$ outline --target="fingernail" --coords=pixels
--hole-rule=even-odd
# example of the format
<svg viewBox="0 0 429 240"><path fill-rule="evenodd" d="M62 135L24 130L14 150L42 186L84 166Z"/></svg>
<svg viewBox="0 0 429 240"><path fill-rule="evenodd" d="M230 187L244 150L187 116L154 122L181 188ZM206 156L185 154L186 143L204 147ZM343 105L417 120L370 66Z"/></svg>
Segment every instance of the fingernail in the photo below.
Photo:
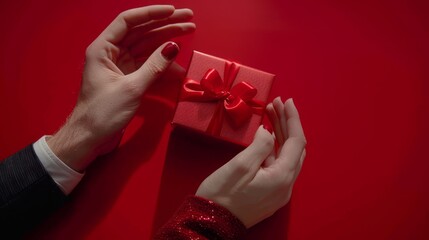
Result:
<svg viewBox="0 0 429 240"><path fill-rule="evenodd" d="M175 58L177 55L179 51L179 48L177 44L173 42L169 42L163 49L161 52L161 53L167 60L171 60Z"/></svg>
<svg viewBox="0 0 429 240"><path fill-rule="evenodd" d="M261 125L263 126L263 128L272 134L273 131L272 130L270 126L265 124Z"/></svg>

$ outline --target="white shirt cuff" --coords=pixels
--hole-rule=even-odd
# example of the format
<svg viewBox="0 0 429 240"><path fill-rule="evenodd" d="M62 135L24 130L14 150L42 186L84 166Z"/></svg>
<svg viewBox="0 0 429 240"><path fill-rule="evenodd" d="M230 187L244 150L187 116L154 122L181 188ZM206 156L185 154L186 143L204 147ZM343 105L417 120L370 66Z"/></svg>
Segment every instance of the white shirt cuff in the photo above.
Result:
<svg viewBox="0 0 429 240"><path fill-rule="evenodd" d="M37 156L44 167L49 174L62 191L67 195L71 192L80 181L84 175L84 174L77 172L69 167L56 156L49 147L46 141L46 136L44 136L32 145Z"/></svg>

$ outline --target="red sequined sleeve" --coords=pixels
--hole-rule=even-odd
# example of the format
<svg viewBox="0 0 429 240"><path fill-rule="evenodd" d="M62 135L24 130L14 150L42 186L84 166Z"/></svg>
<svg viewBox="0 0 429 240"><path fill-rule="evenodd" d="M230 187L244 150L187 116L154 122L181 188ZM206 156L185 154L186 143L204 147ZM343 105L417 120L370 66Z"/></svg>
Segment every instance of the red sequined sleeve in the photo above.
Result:
<svg viewBox="0 0 429 240"><path fill-rule="evenodd" d="M213 202L197 196L189 196L175 214L166 225L162 227L155 237L158 240L173 239L177 240L186 239L224 239L226 240L241 239L245 233L246 229L242 222L238 219L230 212L225 208Z"/></svg>

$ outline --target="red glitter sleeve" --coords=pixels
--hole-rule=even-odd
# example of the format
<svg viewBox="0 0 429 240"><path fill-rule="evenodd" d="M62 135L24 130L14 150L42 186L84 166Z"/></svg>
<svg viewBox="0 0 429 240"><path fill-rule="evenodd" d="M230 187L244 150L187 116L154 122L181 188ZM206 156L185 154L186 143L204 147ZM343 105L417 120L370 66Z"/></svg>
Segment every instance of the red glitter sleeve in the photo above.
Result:
<svg viewBox="0 0 429 240"><path fill-rule="evenodd" d="M244 235L246 231L246 228L241 221L225 208L209 200L195 196L189 196L168 223L162 227L155 237L158 240L173 239L177 240L186 239L194 239L198 240L207 239L221 239L230 240L241 239Z"/></svg>

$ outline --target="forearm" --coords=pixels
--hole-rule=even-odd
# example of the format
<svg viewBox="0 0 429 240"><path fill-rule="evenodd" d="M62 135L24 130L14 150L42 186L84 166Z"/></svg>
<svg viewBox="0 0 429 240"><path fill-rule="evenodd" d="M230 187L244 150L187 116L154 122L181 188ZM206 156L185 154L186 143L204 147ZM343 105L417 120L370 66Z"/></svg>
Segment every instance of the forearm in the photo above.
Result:
<svg viewBox="0 0 429 240"><path fill-rule="evenodd" d="M97 156L97 150L96 148L97 140L94 136L94 130L91 130L91 123L90 119L86 119L85 115L81 114L75 110L64 125L51 137L47 138L47 144L59 159L60 159L71 168L79 172L83 172L86 168Z"/></svg>

